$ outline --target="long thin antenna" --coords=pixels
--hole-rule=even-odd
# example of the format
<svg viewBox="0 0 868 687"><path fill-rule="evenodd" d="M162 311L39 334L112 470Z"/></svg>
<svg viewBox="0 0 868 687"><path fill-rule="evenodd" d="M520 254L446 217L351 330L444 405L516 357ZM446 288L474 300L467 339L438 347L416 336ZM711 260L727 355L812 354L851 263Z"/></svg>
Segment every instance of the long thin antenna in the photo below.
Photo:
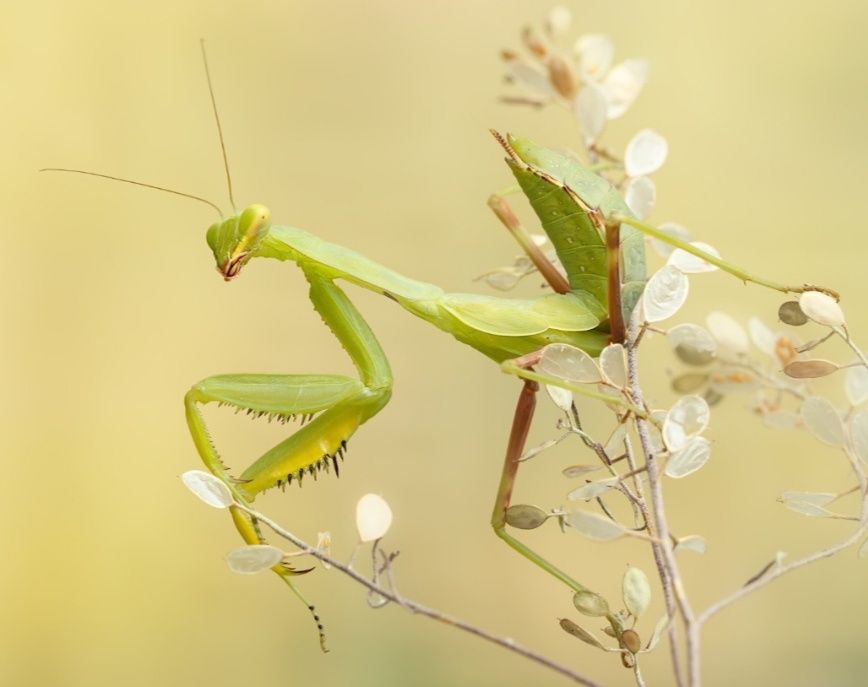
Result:
<svg viewBox="0 0 868 687"><path fill-rule="evenodd" d="M61 168L44 168L39 170L41 172L61 172L74 173L103 178L117 181L161 191L196 200L204 203L215 209L222 219L224 215L219 207L212 202L204 198L191 194L155 185L142 182L109 175L79 169Z"/></svg>
<svg viewBox="0 0 868 687"><path fill-rule="evenodd" d="M237 209L234 202L232 183L229 168L228 158L224 139L221 124L218 113L205 47L205 40L200 38L200 45L212 107L218 132L222 153L228 189L229 198L234 212L237 214Z"/></svg>

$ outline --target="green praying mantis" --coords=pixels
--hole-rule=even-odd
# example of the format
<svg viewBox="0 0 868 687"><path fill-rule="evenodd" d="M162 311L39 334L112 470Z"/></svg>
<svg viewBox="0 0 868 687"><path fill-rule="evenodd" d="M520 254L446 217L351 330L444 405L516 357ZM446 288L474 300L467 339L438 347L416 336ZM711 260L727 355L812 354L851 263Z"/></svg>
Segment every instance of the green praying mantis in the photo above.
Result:
<svg viewBox="0 0 868 687"><path fill-rule="evenodd" d="M184 398L186 417L194 445L207 470L225 483L238 503L249 507L262 492L334 470L337 475L348 442L359 427L377 415L390 400L393 379L389 362L374 333L338 282L345 282L379 294L484 355L507 372L523 378L491 519L495 533L514 549L578 592L585 588L511 535L506 528L506 513L534 409L539 383L559 385L584 393L585 389L532 370L540 349L551 343L570 344L595 357L608 343L624 341L627 322L639 302L646 279L644 235L650 235L693 254L742 279L787 292L799 292L811 287L790 287L757 278L634 217L617 188L571 156L541 147L527 139L494 134L506 154L506 163L540 221L567 276L562 276L523 232L503 197L495 195L488 202L501 221L509 227L554 292L523 299L446 292L437 286L403 276L350 249L335 245L297 228L272 223L268 208L257 203L208 227L206 237L220 275L228 282L236 279L253 259L268 258L295 263L307 280L311 304L346 351L358 373L358 378L332 374L224 374L206 378L192 386ZM282 421L301 418L301 427L254 461L239 475L229 473L209 435L200 407L214 403ZM266 542L257 522L240 507L229 508L235 525L246 544ZM282 562L272 568L305 603L323 631L313 606L306 602L291 578L311 571ZM232 189L225 147L203 45L203 57L233 208ZM161 187L82 170L50 168L54 171L73 171L168 191L216 206L203 198Z"/></svg>

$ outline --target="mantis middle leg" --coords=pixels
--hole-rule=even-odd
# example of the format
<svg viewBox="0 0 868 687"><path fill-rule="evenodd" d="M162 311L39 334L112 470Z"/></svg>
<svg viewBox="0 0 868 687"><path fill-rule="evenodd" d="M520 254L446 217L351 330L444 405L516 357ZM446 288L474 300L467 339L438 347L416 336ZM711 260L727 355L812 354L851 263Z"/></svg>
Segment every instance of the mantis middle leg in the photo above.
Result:
<svg viewBox="0 0 868 687"><path fill-rule="evenodd" d="M506 531L506 513L510 505L512 492L518 469L536 406L536 396L539 386L536 382L525 379L516 407L507 446L504 464L492 514L491 523L496 535L520 554L552 575L577 592L586 591L586 587L533 551Z"/></svg>

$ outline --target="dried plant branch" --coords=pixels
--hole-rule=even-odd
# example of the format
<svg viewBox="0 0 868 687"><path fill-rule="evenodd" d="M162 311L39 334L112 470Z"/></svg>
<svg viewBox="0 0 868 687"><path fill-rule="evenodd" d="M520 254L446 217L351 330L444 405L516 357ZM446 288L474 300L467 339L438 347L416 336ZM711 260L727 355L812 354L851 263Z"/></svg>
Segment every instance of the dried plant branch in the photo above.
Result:
<svg viewBox="0 0 868 687"><path fill-rule="evenodd" d="M331 566L372 592L395 603L414 614L419 614L481 638L540 665L586 687L602 687L601 684L574 671L541 654L519 644L509 637L501 637L479 627L416 602L399 596L392 585L387 589L372 581L342 562L335 559L291 533L263 514L236 502L236 507L267 526L276 534L291 543L305 553ZM387 579L391 579L391 571L387 566Z"/></svg>
<svg viewBox="0 0 868 687"><path fill-rule="evenodd" d="M857 528L842 541L809 554L786 565L772 565L734 592L708 607L698 616L697 621L700 626L721 611L780 577L815 562L835 555L857 543L868 530L868 480L858 457L848 450L846 454L859 483L858 488L862 496Z"/></svg>
<svg viewBox="0 0 868 687"><path fill-rule="evenodd" d="M699 684L700 661L699 646L699 627L685 590L675 555L664 506L661 477L651 443L647 419L637 416L636 427L646 464L650 497L656 533L660 541L655 557L664 591L673 595L685 625L687 660L687 684L691 687ZM626 344L629 393L635 405L644 407L644 396L639 382L637 341L640 329L638 312L633 311ZM680 664L674 667L676 677L680 679ZM673 639L674 633L670 625L670 643Z"/></svg>
<svg viewBox="0 0 868 687"><path fill-rule="evenodd" d="M647 509L647 503L641 481L637 475L634 479L641 510L645 522L653 534L657 535L656 540L652 542L652 552L661 582L667 615L670 619L675 616L676 611L674 595L659 536ZM674 623L669 623L667 634L669 640L670 654L673 671L677 687L684 687L684 677L681 662L677 633ZM629 466L632 473L638 473L634 450L629 437L625 436L624 441Z"/></svg>

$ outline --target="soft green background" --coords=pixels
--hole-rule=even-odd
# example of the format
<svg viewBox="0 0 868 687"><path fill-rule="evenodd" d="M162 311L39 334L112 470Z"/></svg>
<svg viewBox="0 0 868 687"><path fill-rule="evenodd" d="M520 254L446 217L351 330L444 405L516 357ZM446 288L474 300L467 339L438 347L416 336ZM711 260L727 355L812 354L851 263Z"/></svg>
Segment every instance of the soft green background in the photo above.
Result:
<svg viewBox="0 0 868 687"><path fill-rule="evenodd" d="M233 285L218 280L203 239L211 214L197 204L121 185L35 173L40 166L73 166L130 176L224 200L222 170L198 52L198 38L207 37L239 201L268 203L275 217L358 249L400 270L455 290L471 290L472 276L510 260L515 250L484 205L488 193L510 181L487 127L518 131L554 145L575 143L575 128L561 111L533 112L499 106L500 48L517 45L520 25L543 18L547 4L516 2L348 2L18 2L0 6L0 188L5 196L2 244L2 497L0 501L0 684L17 686L208 685L556 685L561 680L512 655L392 608L370 612L358 587L321 571L301 581L326 622L332 653L321 656L307 615L274 579L233 577L220 559L238 540L227 518L192 499L176 477L198 463L184 424L181 399L187 385L208 374L233 371L349 371L349 365L306 301L303 279L286 264L255 264ZM671 159L659 174L655 221L678 220L731 259L783 281L811 281L837 287L857 338L868 341L864 308L868 53L864 41L868 7L864 2L572 2L578 31L608 32L620 56L651 59L651 81L628 117L614 124L607 140L617 150L641 127L652 126L669 138ZM262 506L306 538L331 529L340 556L353 546L353 504L365 491L381 492L392 504L396 519L387 544L401 550L397 575L403 593L513 637L614 685L630 682L623 668L561 633L554 619L571 613L570 595L492 537L487 521L517 385L483 358L367 293L353 293L390 355L397 380L393 403L354 439L343 475L263 499ZM849 484L843 459L803 434L770 433L733 397L713 417L714 458L703 472L667 487L674 529L708 536L709 554L683 557L689 590L700 607L745 581L779 550L800 553L845 533L848 524L801 519L773 501L783 488L834 490ZM866 565L850 553L787 579L712 622L704 636L706 684L859 685L866 681ZM650 565L639 542L596 546L551 527L527 539L614 600L625 564ZM701 320L711 308L773 321L778 296L717 274L697 278L682 320ZM568 489L558 470L587 456L574 444L528 466L519 479L518 499L557 506ZM240 468L278 436L278 430L212 412L229 464ZM667 403L665 349L650 348L644 378L655 402ZM667 684L665 650L646 661L651 684ZM546 405L533 438L550 436L555 415ZM639 629L647 634L659 614L659 600Z"/></svg>

